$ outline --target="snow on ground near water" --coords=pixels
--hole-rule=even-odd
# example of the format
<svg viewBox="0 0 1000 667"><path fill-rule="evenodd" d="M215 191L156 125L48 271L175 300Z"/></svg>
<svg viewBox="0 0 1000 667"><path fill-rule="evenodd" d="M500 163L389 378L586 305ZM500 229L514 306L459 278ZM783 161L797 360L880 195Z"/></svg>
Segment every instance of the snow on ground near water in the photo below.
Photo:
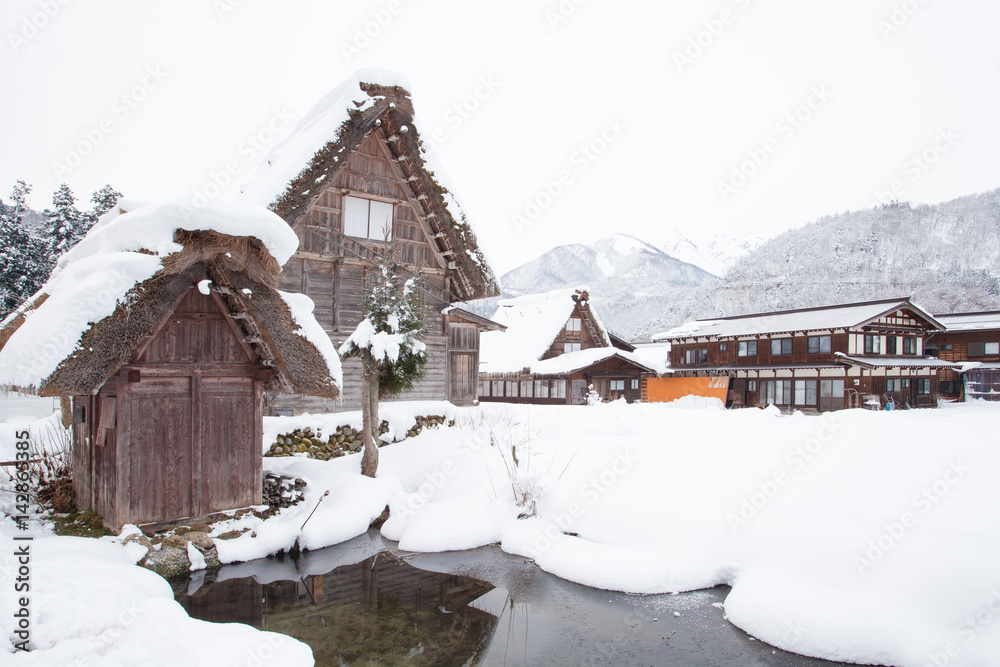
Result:
<svg viewBox="0 0 1000 667"><path fill-rule="evenodd" d="M880 412L853 410L818 416L782 416L776 409L724 411L716 400L687 399L670 404L611 404L575 407L490 404L477 408L450 409L456 427L428 429L416 437L381 448L379 474L372 480L359 475L360 454L325 462L298 457L265 458L265 468L307 479L306 500L265 521L247 516L215 529L216 535L237 525L254 529L237 540L216 540L222 561L251 559L298 543L312 550L360 535L388 503L393 513L381 532L408 551L461 550L499 541L505 551L530 557L544 570L588 586L641 593L691 590L728 582L732 587L724 608L729 620L759 639L798 653L838 660L905 666L994 664L1000 649L1000 489L999 404L962 404L935 410ZM266 419L265 444L292 428L310 425L328 434L340 423L360 424L360 413ZM412 424L412 415L442 414L442 403L384 405L382 412L397 433ZM89 582L126 580L128 575L108 571L86 576ZM67 613L81 615L82 601L66 601ZM518 519L533 505L537 516Z"/></svg>
<svg viewBox="0 0 1000 667"><path fill-rule="evenodd" d="M0 520L0 633L3 637L1 653L13 652L14 613L20 608L14 589L18 566L14 554L15 548L30 543L30 652L16 652L2 659L4 665L73 665L102 666L153 665L220 666L270 665L276 667L313 665L311 649L303 643L281 634L260 631L244 624L215 624L190 618L174 597L169 584L158 575L134 565L124 548L108 537L100 540L46 535L35 527L31 543L13 541L15 531L12 520Z"/></svg>

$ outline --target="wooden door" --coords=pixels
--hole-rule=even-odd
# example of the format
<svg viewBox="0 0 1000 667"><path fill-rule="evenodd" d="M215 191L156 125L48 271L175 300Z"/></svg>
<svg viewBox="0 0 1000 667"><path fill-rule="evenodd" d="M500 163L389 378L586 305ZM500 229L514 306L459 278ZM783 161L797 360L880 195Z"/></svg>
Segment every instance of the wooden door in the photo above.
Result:
<svg viewBox="0 0 1000 667"><path fill-rule="evenodd" d="M477 370L474 366L476 357L475 353L452 351L450 355L450 367L449 400L457 405L470 404L478 398L478 383Z"/></svg>
<svg viewBox="0 0 1000 667"><path fill-rule="evenodd" d="M131 385L128 413L130 421L129 448L129 522L139 523L192 516L192 485L193 463L191 377L162 378L144 377L142 381Z"/></svg>
<svg viewBox="0 0 1000 667"><path fill-rule="evenodd" d="M197 454L200 458L200 479L195 482L199 487L195 513L203 515L218 511L249 506L258 502L259 482L253 482L259 475L260 459L262 455L255 436L254 382L252 378L198 378L200 400L198 405Z"/></svg>

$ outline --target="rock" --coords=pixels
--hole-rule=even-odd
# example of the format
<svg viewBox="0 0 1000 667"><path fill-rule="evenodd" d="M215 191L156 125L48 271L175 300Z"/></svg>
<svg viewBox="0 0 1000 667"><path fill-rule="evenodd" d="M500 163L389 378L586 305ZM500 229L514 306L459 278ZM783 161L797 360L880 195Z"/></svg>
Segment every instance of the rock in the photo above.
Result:
<svg viewBox="0 0 1000 667"><path fill-rule="evenodd" d="M161 551L164 549L182 549L186 551L187 541L182 537L178 535L171 535L164 538L161 543Z"/></svg>
<svg viewBox="0 0 1000 667"><path fill-rule="evenodd" d="M157 573L166 578L185 576L190 572L190 562L187 555L186 543L183 539L172 536L166 540L158 551L150 551L145 558L140 561L140 565ZM167 540L178 539L185 546L167 546Z"/></svg>
<svg viewBox="0 0 1000 667"><path fill-rule="evenodd" d="M143 534L131 534L125 538L122 542L123 545L135 542L146 548L147 554L153 551L153 545L149 538Z"/></svg>
<svg viewBox="0 0 1000 667"><path fill-rule="evenodd" d="M204 552L215 548L215 546L208 534L201 531L193 531L186 534L185 537L187 540L201 551Z"/></svg>

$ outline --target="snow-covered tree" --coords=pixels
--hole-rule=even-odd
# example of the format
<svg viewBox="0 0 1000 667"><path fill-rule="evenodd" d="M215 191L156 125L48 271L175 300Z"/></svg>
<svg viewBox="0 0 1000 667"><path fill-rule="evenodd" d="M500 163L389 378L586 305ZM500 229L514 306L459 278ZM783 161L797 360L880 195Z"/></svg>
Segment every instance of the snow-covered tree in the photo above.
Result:
<svg viewBox="0 0 1000 667"><path fill-rule="evenodd" d="M93 194L91 200L93 204L93 208L88 212L84 214L84 223L80 229L80 238L86 234L102 215L112 209L123 195L118 192L109 184L107 184Z"/></svg>
<svg viewBox="0 0 1000 667"><path fill-rule="evenodd" d="M0 205L0 317L4 317L35 293L46 280L49 270L44 246L32 237L25 226L24 219L29 210L28 199L31 189L24 181L19 180L12 189L11 204L6 206Z"/></svg>
<svg viewBox="0 0 1000 667"><path fill-rule="evenodd" d="M361 465L362 475L374 477L378 463L378 451L375 435L381 422L378 417L379 399L395 395L411 387L422 374L426 358L426 347L421 339L426 332L420 298L422 277L419 270L405 281L388 255L376 256L373 267L366 277L366 287L361 303L364 318L348 339L340 346L339 353L343 358L359 358L362 364L362 407L364 452Z"/></svg>
<svg viewBox="0 0 1000 667"><path fill-rule="evenodd" d="M67 184L63 183L53 195L53 210L44 210L45 220L44 228L52 262L72 247L85 234L82 230L86 225L84 221L84 216L75 206L75 197Z"/></svg>

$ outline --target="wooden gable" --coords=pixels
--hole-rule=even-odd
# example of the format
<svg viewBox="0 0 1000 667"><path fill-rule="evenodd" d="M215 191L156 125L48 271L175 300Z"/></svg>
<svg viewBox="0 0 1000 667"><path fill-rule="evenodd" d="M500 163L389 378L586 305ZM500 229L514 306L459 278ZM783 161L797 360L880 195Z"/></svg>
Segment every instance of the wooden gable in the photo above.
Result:
<svg viewBox="0 0 1000 667"><path fill-rule="evenodd" d="M173 309L146 343L138 348L133 358L133 363L148 364L259 364L257 356L243 338L243 334L228 314L226 307L215 294L204 295L196 287L192 287L180 297Z"/></svg>
<svg viewBox="0 0 1000 667"><path fill-rule="evenodd" d="M447 268L447 261L431 241L430 225L418 215L411 189L406 183L403 174L393 159L380 130L376 128L366 135L328 182L317 184L321 190L314 195L303 214L292 224L300 239L300 251L326 256L332 255L360 259L369 257L373 248L385 248L384 240L362 238L345 234L345 197L352 196L393 205L392 249L402 263L413 266L419 265L443 270Z"/></svg>
<svg viewBox="0 0 1000 667"><path fill-rule="evenodd" d="M549 359L565 353L565 343L580 343L580 350L598 347L606 347L605 343L597 337L596 323L589 317L589 313L585 313L581 306L577 303L550 347L540 359ZM572 318L580 319L580 330L570 330L569 323Z"/></svg>

